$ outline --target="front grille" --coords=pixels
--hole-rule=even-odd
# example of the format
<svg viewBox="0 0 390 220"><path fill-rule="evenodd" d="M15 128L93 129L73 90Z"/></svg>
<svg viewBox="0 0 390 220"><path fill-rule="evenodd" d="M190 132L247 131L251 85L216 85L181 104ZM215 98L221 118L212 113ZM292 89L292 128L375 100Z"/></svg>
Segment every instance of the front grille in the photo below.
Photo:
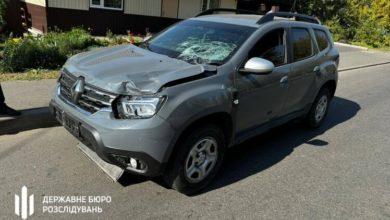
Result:
<svg viewBox="0 0 390 220"><path fill-rule="evenodd" d="M117 96L113 94L103 91L92 86L85 84L84 91L77 103L74 103L72 98L71 91L72 87L77 80L77 78L65 72L63 72L60 77L59 81L60 85L60 97L74 104L80 108L91 113L95 113L103 108L111 108L111 104Z"/></svg>

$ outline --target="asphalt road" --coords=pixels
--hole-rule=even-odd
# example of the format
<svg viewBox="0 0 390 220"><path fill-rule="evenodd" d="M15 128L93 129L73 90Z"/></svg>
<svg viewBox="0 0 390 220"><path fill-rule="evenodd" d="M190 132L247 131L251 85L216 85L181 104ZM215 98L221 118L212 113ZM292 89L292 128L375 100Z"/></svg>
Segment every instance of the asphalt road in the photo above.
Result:
<svg viewBox="0 0 390 220"><path fill-rule="evenodd" d="M341 72L338 89L325 124L317 130L312 131L304 129L299 123L290 123L248 141L230 151L222 169L211 186L197 196L188 197L162 186L159 179L148 179L127 175L120 184L111 182L99 168L85 157L76 147L77 141L47 115L47 105L55 80L32 82L12 82L3 84L9 103L24 110L25 116L18 119L4 118L0 120L0 218L9 219L18 218L14 213L14 193L20 194L21 186L26 185L31 193L35 195L35 212L31 219L93 219L188 218L235 219L239 218L260 219L390 219L390 65L380 65L371 67ZM110 204L100 204L103 212L99 214L42 214L43 196L96 196L100 195L111 196L112 200ZM356 56L353 51L343 52L342 58L350 53ZM389 56L375 53L379 58Z"/></svg>

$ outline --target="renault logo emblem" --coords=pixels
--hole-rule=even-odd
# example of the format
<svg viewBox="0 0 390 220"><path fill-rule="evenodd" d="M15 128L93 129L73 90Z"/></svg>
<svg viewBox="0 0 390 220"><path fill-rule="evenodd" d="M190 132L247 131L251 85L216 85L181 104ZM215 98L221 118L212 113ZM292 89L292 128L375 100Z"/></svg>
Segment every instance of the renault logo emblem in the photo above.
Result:
<svg viewBox="0 0 390 220"><path fill-rule="evenodd" d="M77 103L84 91L84 88L85 82L83 77L79 77L72 87L71 90L71 97L73 102L76 103Z"/></svg>

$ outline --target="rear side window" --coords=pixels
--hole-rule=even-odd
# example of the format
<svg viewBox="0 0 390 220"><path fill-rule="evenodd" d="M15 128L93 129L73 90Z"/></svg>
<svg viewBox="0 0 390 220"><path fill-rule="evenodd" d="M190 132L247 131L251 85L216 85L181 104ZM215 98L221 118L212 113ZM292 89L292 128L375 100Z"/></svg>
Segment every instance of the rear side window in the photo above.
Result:
<svg viewBox="0 0 390 220"><path fill-rule="evenodd" d="M293 47L293 59L294 61L298 61L312 56L313 54L313 47L311 38L310 34L308 30L304 28L292 28L292 35L291 39Z"/></svg>
<svg viewBox="0 0 390 220"><path fill-rule="evenodd" d="M314 30L318 46L320 51L322 51L326 49L329 45L329 43L327 35L324 31L320 30Z"/></svg>

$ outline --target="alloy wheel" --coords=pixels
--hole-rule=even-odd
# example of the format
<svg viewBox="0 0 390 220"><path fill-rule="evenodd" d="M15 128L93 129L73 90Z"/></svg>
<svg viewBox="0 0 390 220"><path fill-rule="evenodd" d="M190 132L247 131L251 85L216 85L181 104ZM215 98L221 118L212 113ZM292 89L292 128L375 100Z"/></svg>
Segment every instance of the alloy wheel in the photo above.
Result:
<svg viewBox="0 0 390 220"><path fill-rule="evenodd" d="M213 169L217 161L218 153L218 146L217 142L214 138L210 137L206 137L194 144L190 151L185 163L185 176L187 180L191 183L197 183L205 179L210 173Z"/></svg>
<svg viewBox="0 0 390 220"><path fill-rule="evenodd" d="M315 115L315 119L317 123L321 121L324 117L326 113L328 105L328 97L325 95L323 95L319 100L316 107Z"/></svg>

